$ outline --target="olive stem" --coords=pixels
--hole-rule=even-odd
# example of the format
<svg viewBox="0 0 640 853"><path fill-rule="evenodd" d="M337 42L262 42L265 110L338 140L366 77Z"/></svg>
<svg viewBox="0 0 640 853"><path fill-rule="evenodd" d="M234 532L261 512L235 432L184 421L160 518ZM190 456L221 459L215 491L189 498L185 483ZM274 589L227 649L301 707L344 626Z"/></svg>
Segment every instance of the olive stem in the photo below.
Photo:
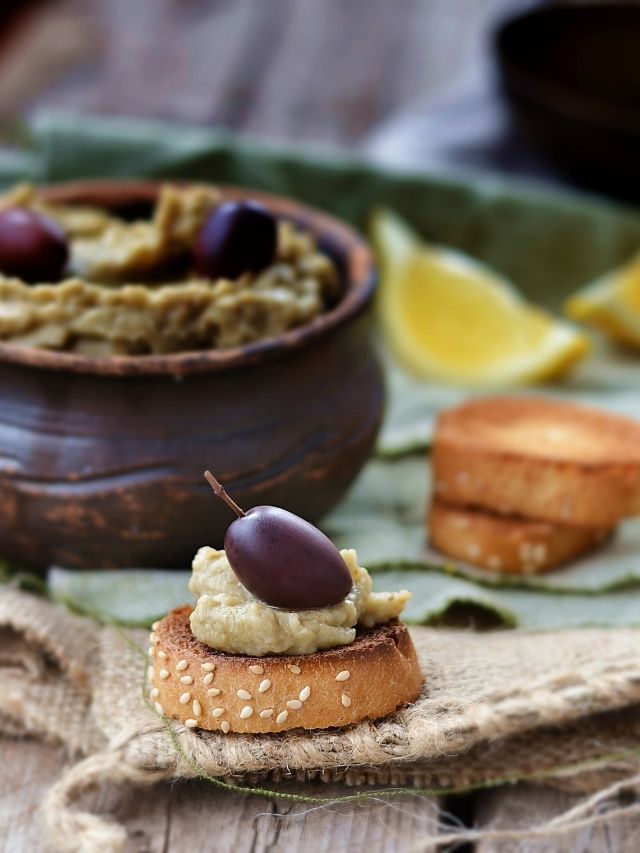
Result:
<svg viewBox="0 0 640 853"><path fill-rule="evenodd" d="M209 470L204 472L204 476L216 495L224 501L236 514L239 518L245 516L245 512L235 502L227 493L223 486L219 483Z"/></svg>

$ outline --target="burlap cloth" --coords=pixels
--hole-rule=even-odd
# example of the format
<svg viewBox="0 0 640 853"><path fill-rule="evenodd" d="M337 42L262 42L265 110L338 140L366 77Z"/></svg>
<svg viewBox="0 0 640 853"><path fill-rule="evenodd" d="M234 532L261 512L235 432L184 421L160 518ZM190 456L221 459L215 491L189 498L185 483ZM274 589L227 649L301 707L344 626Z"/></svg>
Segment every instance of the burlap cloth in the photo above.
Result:
<svg viewBox="0 0 640 853"><path fill-rule="evenodd" d="M461 789L523 778L553 780L588 792L640 772L640 635L640 630L583 630L542 633L511 631L488 633L427 629L411 630L426 680L421 700L391 718L342 730L262 736L199 734L174 723L170 728L143 700L146 632L101 626L36 596L6 588L0 591L0 733L26 735L64 744L77 761L50 791L44 808L52 840L63 850L118 850L126 841L125 831L107 818L84 812L79 806L85 788L109 780L119 784L144 784L163 779L188 778L202 773L272 785L283 777L341 779L352 785L370 783L442 789Z"/></svg>

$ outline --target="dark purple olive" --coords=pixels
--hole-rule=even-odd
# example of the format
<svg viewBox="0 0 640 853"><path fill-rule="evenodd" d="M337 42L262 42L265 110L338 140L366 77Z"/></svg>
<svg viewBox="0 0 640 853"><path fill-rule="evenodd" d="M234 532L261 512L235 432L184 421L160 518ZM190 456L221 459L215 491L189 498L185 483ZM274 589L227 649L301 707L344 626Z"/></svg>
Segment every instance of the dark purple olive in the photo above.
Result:
<svg viewBox="0 0 640 853"><path fill-rule="evenodd" d="M69 249L65 234L56 222L35 211L21 208L10 208L0 212L0 272L8 276L17 277L29 283L40 282L55 282L61 278L69 256Z"/></svg>
<svg viewBox="0 0 640 853"><path fill-rule="evenodd" d="M229 201L218 206L205 222L197 240L194 252L195 269L200 275L214 279L221 278L235 279L247 272L256 273L270 265L275 257L277 245L277 224L273 215L262 205L253 201Z"/></svg>
<svg viewBox="0 0 640 853"><path fill-rule="evenodd" d="M269 605L292 610L312 609L335 605L345 598L352 589L351 575L339 551L327 536L311 524L286 510L271 506L259 506L249 510L230 525L226 533L224 543L227 557L233 570L243 585L255 596Z"/></svg>

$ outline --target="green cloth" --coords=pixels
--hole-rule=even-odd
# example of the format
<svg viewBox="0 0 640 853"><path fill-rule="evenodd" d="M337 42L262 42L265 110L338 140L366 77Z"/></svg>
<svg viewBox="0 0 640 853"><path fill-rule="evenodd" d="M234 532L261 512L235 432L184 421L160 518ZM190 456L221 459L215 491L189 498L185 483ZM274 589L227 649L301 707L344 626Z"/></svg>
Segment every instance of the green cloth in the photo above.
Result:
<svg viewBox="0 0 640 853"><path fill-rule="evenodd" d="M126 177L181 178L253 186L291 196L328 210L365 230L372 209L385 205L407 219L428 241L454 246L484 261L511 279L531 300L556 310L567 295L596 276L628 259L640 246L640 214L582 196L559 193L491 177L460 181L448 176L390 171L328 151L290 150L244 141L221 131L120 119L43 115L33 122L30 148L0 156L0 183L7 185L17 180L52 182L88 177ZM345 501L323 523L340 547L357 547L363 563L374 571L377 588L409 588L415 593L406 613L411 620L425 622L476 611L503 624L545 628L562 626L640 624L640 523L626 523L619 537L600 553L565 570L537 578L511 579L480 572L464 565L446 566L424 551L424 518L428 489L426 452L436 411L466 397L466 391L413 379L387 359L390 404L379 444L379 457L369 464ZM52 593L80 608L131 622L148 622L187 597L187 572L71 572L56 570L49 574ZM604 347L563 383L541 391L592 403L640 418L640 382L637 359Z"/></svg>
<svg viewBox="0 0 640 853"><path fill-rule="evenodd" d="M32 152L10 156L0 167L0 180L6 184L19 178L53 182L89 177L124 177L185 178L253 186L287 195L329 210L363 229L372 210L383 204L395 210L431 241L456 246L495 267L536 300L550 305L588 280L630 257L640 247L640 216L615 205L575 195L557 193L497 177L466 181L429 174L386 170L328 151L290 150L242 141L222 131L129 120L51 115L41 115L32 126Z"/></svg>
<svg viewBox="0 0 640 853"><path fill-rule="evenodd" d="M381 456L392 458L427 448L430 443L436 415L441 409L456 405L469 397L487 395L491 390L466 389L429 382L407 374L387 354L385 358L388 390L388 401L385 421L378 443L378 451ZM592 353L563 380L551 384L509 390L511 394L544 395L602 408L615 413L640 420L640 361L637 355L619 350L601 340L596 340Z"/></svg>

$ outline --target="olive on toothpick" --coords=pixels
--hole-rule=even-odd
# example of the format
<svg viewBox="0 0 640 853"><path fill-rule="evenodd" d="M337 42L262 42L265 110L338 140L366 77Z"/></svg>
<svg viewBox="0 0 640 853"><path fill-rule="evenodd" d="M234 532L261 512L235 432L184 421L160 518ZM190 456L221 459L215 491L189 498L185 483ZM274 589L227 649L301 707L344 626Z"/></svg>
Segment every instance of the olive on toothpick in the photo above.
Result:
<svg viewBox="0 0 640 853"><path fill-rule="evenodd" d="M260 202L248 201L228 201L221 204L213 211L202 227L194 248L194 261L196 273L214 279L220 278L235 279L245 273L256 273L269 266L275 260L277 245L277 224L274 216Z"/></svg>
<svg viewBox="0 0 640 853"><path fill-rule="evenodd" d="M274 506L258 506L244 511L233 501L211 473L207 471L204 475L214 491L238 516L230 525L225 535L224 545L228 561L237 577L249 592L267 604L276 607L292 610L314 609L336 605L348 595L353 585L351 575L339 551L327 536L310 523L290 512Z"/></svg>
<svg viewBox="0 0 640 853"><path fill-rule="evenodd" d="M0 212L0 272L8 276L15 276L29 283L58 281L62 276L69 257L69 249L65 233L56 222L40 213L29 209L15 207L6 209Z"/></svg>

